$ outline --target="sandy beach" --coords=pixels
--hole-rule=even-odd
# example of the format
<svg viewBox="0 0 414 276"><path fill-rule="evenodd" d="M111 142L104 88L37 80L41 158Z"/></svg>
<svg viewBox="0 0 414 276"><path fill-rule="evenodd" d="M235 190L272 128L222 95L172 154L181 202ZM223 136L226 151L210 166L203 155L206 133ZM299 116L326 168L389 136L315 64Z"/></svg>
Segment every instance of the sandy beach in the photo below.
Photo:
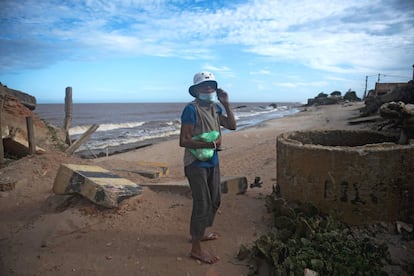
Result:
<svg viewBox="0 0 414 276"><path fill-rule="evenodd" d="M249 188L244 195L223 194L222 203L213 230L220 235L217 240L205 242L205 247L218 255L221 261L213 265L202 264L188 257L190 247L188 229L192 201L188 194L177 191L154 191L145 186L143 194L124 200L117 209L105 209L79 197L53 195L52 186L60 164L65 163L98 165L137 183L161 183L185 181L182 161L183 149L179 148L177 139L164 142L129 152L92 160L81 159L61 153L51 152L21 159L1 170L1 177L16 180L15 190L0 193L0 275L247 275L249 271L248 265L235 258L241 244L250 245L261 234L267 231L268 221L263 198L269 194L277 180L276 169L276 137L282 133L296 130L315 129L353 129L370 128L367 124L349 125L347 119L359 116L359 109L364 103L353 104L313 107L291 116L269 121L254 127L224 134L220 159L222 176L245 176L251 184L258 175L263 181L262 188ZM166 162L170 171L169 176L158 179L149 179L126 170L135 167L137 161Z"/></svg>

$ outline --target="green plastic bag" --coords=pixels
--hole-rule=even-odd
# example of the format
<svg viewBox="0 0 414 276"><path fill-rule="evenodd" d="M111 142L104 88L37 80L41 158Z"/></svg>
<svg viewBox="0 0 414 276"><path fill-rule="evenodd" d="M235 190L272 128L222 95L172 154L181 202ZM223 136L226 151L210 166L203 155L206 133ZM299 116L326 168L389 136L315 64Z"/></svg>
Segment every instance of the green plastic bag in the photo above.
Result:
<svg viewBox="0 0 414 276"><path fill-rule="evenodd" d="M212 148L200 148L198 149L189 149L190 151L198 160L203 161L207 161L211 159L213 157L214 153L214 149ZM217 140L221 134L217 131L212 131L210 132L206 132L193 137L192 139L194 140L198 140L206 142L213 142Z"/></svg>

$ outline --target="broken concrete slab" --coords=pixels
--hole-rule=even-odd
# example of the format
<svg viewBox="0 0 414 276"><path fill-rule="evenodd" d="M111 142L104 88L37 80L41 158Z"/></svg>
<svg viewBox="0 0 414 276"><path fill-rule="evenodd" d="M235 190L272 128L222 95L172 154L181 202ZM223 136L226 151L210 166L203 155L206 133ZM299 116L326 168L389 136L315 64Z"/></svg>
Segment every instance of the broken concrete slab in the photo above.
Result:
<svg viewBox="0 0 414 276"><path fill-rule="evenodd" d="M169 175L169 168L167 164L162 162L141 161L140 161L137 162L138 165L155 169L158 171L159 171L159 175L160 177L164 177Z"/></svg>
<svg viewBox="0 0 414 276"><path fill-rule="evenodd" d="M375 115L371 116L368 116L356 118L348 121L349 124L353 125L363 123L375 122L383 120L381 119L383 118L379 115Z"/></svg>
<svg viewBox="0 0 414 276"><path fill-rule="evenodd" d="M229 176L225 177L221 177L221 189L222 193L240 194L244 194L247 190L248 186L247 179L246 177L236 176Z"/></svg>
<svg viewBox="0 0 414 276"><path fill-rule="evenodd" d="M85 197L95 203L104 207L113 208L117 207L120 202L126 198L141 194L143 190L141 186L129 180L123 178L109 171L98 166L71 164L61 164L55 179L53 187L53 192L56 194L70 194L77 193Z"/></svg>
<svg viewBox="0 0 414 276"><path fill-rule="evenodd" d="M9 155L9 156L13 156L19 158L21 158L30 154L29 149L29 142L26 140L22 138L16 137L6 137L4 138L3 139L3 145L5 153ZM36 154L42 154L46 152L46 150L40 147L36 146L35 148Z"/></svg>
<svg viewBox="0 0 414 276"><path fill-rule="evenodd" d="M169 175L169 169L167 164L165 163L160 162L138 161L139 162L134 162L132 168L112 168L113 170L133 173L138 174L147 178L153 179L157 179L161 177L164 177Z"/></svg>
<svg viewBox="0 0 414 276"><path fill-rule="evenodd" d="M183 180L183 181L170 182L158 183L149 183L141 184L141 185L149 188L154 191L159 192L159 191L168 192L179 194L190 194L191 190L187 180Z"/></svg>
<svg viewBox="0 0 414 276"><path fill-rule="evenodd" d="M147 178L154 179L158 179L160 176L160 172L156 171L151 171L139 170L123 169L119 168L115 168L112 170L127 172L134 173L138 174Z"/></svg>
<svg viewBox="0 0 414 276"><path fill-rule="evenodd" d="M244 194L247 190L248 186L247 182L247 178L243 176L222 176L221 179L221 193L240 194ZM181 194L188 194L191 190L187 180L174 182L156 183L146 183L141 185L149 188L156 191L162 191L173 192Z"/></svg>

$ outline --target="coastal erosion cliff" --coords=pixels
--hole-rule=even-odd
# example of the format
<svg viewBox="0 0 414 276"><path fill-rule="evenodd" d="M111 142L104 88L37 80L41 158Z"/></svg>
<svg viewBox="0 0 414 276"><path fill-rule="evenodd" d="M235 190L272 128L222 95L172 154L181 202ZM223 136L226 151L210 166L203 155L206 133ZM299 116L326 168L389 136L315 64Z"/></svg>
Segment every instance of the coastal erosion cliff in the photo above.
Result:
<svg viewBox="0 0 414 276"><path fill-rule="evenodd" d="M17 90L10 89L4 85L0 85L0 107L1 131L5 157L12 159L20 158L28 154L28 135L26 118L31 117L33 122L36 150L39 153L49 148L54 145L54 141L58 141L60 136L62 135L60 130L48 125L34 112L36 105L36 99L32 96Z"/></svg>

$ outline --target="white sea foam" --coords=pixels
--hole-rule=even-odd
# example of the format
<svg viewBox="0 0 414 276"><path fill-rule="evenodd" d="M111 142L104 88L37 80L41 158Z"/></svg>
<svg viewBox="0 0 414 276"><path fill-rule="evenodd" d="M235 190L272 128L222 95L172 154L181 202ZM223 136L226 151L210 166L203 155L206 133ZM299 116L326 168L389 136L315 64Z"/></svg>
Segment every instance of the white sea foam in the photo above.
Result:
<svg viewBox="0 0 414 276"><path fill-rule="evenodd" d="M276 108L264 108L262 109L250 110L247 112L241 112L237 111L235 112L235 116L238 118L244 118L253 117L265 114L274 113L276 113L280 111Z"/></svg>
<svg viewBox="0 0 414 276"><path fill-rule="evenodd" d="M108 104L104 105L100 104L77 105L75 109L72 126L69 131L69 133L72 139L77 139L90 128L91 125L95 123L99 125L98 129L91 135L86 143L81 146L79 150L104 150L108 148L126 147L150 143L155 139L162 139L179 135L181 125L180 116L184 103L136 103L132 104ZM240 103L233 108L239 129L255 125L267 120L284 116L298 112L292 105L282 105L275 107L273 105L264 103ZM48 105L42 105L38 111L42 115L47 117L41 117L45 119L58 126L63 120L61 112L62 106Z"/></svg>
<svg viewBox="0 0 414 276"><path fill-rule="evenodd" d="M77 151L99 149L104 149L112 147L117 147L121 145L125 145L137 143L142 141L155 139L160 138L165 138L177 135L179 135L180 129L175 129L173 130L160 132L158 133L147 135L134 136L122 138L114 138L106 140L94 140L87 144L81 146Z"/></svg>
<svg viewBox="0 0 414 276"><path fill-rule="evenodd" d="M98 126L100 127L96 130L97 132L102 131L106 131L120 129L124 129L139 127L146 123L144 122L125 122L127 123L111 124L102 124ZM78 135L82 134L88 130L91 126L92 125L84 125L80 126L76 126L69 129L69 134L72 135Z"/></svg>

